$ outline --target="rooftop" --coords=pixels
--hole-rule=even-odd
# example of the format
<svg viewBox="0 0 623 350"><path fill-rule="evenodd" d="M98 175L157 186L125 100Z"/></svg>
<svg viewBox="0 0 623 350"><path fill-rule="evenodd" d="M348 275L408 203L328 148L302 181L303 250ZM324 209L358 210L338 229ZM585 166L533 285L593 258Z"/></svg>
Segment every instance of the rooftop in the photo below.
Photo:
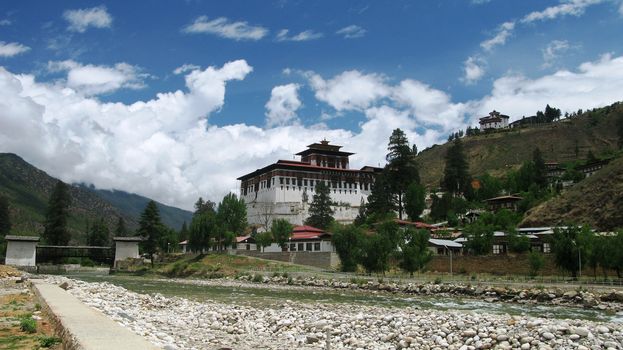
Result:
<svg viewBox="0 0 623 350"><path fill-rule="evenodd" d="M7 235L4 237L6 241L27 241L38 242L40 239L40 237L36 236L27 236L11 235Z"/></svg>

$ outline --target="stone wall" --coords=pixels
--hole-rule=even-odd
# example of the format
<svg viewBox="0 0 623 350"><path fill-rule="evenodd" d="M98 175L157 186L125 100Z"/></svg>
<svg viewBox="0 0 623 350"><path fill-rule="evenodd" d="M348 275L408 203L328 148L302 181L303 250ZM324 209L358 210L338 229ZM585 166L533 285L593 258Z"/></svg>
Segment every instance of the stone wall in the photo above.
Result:
<svg viewBox="0 0 623 350"><path fill-rule="evenodd" d="M313 266L328 269L337 267L339 263L339 258L336 253L330 252L263 252L248 250L238 250L235 254L254 257L265 259L280 261L303 265Z"/></svg>
<svg viewBox="0 0 623 350"><path fill-rule="evenodd" d="M497 275L528 275L530 267L528 258L529 254L509 254L505 255L473 256L469 255L458 256L454 255L452 261L453 269L453 273L464 273L468 274L477 273L487 273ZM544 254L544 264L538 275L550 276L559 275L568 275L568 272L560 270L554 263L554 256L551 254ZM427 266L428 271L448 273L450 269L450 256L434 256ZM587 266L583 266L582 273L583 276L593 276L593 270ZM603 275L601 268L597 268L597 276L599 277ZM616 273L610 270L611 275Z"/></svg>

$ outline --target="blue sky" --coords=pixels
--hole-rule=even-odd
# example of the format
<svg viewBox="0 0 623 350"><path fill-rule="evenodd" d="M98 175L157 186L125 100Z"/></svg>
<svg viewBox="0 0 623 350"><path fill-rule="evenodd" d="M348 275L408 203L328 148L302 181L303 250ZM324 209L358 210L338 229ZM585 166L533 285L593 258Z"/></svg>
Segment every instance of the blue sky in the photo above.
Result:
<svg viewBox="0 0 623 350"><path fill-rule="evenodd" d="M5 1L0 4L0 61L4 82L0 84L5 107L0 113L0 151L14 152L66 181L88 181L99 187L124 189L188 208L199 195L217 200L226 192L236 189L235 177L292 154L319 138L326 137L357 153L354 160L360 165L382 163L386 141L392 128L401 127L420 148L443 142L448 133L475 124L476 119L494 108L515 118L534 113L549 103L566 111L601 106L621 99L623 60L623 1L616 0L522 1L279 1L133 1Z"/></svg>

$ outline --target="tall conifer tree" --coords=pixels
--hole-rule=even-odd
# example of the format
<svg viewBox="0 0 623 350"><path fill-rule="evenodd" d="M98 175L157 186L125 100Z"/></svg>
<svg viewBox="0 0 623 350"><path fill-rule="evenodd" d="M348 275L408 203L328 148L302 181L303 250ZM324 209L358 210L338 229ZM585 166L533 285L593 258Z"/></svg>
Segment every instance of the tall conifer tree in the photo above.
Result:
<svg viewBox="0 0 623 350"><path fill-rule="evenodd" d="M331 207L332 202L331 200L329 188L322 180L316 187L314 196L310 205L309 212L310 215L304 223L308 225L325 230L332 224L334 220L333 215L334 213Z"/></svg>
<svg viewBox="0 0 623 350"><path fill-rule="evenodd" d="M67 224L69 213L69 207L71 203L71 197L67 185L59 180L56 184L49 201L46 213L46 217L44 225L45 229L44 230L43 237L45 242L50 245L67 245L71 238L70 232L68 231Z"/></svg>
<svg viewBox="0 0 623 350"><path fill-rule="evenodd" d="M145 252L150 256L152 267L154 263L153 256L156 252L163 230L163 224L161 223L159 211L156 203L152 200L147 205L140 218L139 225L138 234L144 238L143 245Z"/></svg>

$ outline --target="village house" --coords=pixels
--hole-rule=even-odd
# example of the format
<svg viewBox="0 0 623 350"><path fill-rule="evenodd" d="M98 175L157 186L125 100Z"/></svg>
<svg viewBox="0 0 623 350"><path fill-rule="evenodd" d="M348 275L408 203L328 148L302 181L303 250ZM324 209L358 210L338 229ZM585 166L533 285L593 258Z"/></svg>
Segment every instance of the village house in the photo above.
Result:
<svg viewBox="0 0 623 350"><path fill-rule="evenodd" d="M488 210L495 212L502 209L508 209L513 211L517 211L517 205L523 198L518 196L510 195L501 196L487 199L485 201L487 205Z"/></svg>
<svg viewBox="0 0 623 350"><path fill-rule="evenodd" d="M355 153L341 151L342 146L331 145L329 141L324 140L320 142L308 145L307 149L296 154L301 157L300 161L290 160L282 160L237 178L241 181L240 195L246 203L248 223L269 227L274 219L285 219L294 225L301 225L308 216L309 204L312 200L316 186L323 181L329 188L332 201L337 204L333 207L335 220L343 224L351 223L357 215L361 204L366 202L376 175L382 169L370 166L365 166L360 169L350 169L349 157Z"/></svg>
<svg viewBox="0 0 623 350"><path fill-rule="evenodd" d="M487 116L483 117L479 119L480 130L483 131L494 129L501 129L508 128L509 124L509 116L501 114L494 110Z"/></svg>

